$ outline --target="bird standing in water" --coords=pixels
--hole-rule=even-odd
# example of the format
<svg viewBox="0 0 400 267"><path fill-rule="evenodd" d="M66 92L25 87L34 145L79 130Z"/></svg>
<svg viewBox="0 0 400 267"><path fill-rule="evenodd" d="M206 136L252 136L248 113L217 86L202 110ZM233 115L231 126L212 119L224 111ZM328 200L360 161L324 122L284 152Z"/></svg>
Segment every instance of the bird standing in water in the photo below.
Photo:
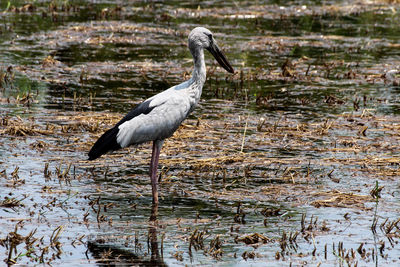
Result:
<svg viewBox="0 0 400 267"><path fill-rule="evenodd" d="M199 101L206 78L206 70L204 58L204 49L208 50L222 67L230 73L234 73L234 69L218 46L211 31L203 27L197 27L190 32L188 39L188 45L194 61L194 70L190 79L182 83L153 96L139 104L132 110L113 127L107 131L98 139L89 152L89 160L94 160L107 152L146 142L153 141L152 156L150 166L150 173L152 188L153 204L158 204L157 177L157 171L160 151L165 139L173 135L183 121L192 112Z"/></svg>

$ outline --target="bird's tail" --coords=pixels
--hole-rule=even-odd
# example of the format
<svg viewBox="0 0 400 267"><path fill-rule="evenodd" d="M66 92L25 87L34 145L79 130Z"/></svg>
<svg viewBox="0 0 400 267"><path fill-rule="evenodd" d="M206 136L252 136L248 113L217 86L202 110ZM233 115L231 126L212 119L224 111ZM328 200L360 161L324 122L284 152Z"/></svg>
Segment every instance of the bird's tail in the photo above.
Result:
<svg viewBox="0 0 400 267"><path fill-rule="evenodd" d="M103 134L96 142L93 146L88 154L89 158L89 160L93 160L110 151L116 150L121 148L122 147L118 144L117 139L118 127L113 127L115 128L110 129Z"/></svg>

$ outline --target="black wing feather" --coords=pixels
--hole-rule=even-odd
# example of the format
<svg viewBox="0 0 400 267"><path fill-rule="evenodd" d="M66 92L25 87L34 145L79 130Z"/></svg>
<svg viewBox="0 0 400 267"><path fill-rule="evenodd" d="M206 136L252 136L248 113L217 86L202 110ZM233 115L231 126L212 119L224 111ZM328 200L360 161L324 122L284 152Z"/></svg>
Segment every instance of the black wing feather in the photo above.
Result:
<svg viewBox="0 0 400 267"><path fill-rule="evenodd" d="M140 103L133 109L123 118L112 128L106 131L96 142L91 149L88 155L90 160L96 159L107 152L117 150L121 148L120 144L117 141L117 135L119 131L119 126L125 122L130 120L142 114L147 114L151 112L155 107L150 107L150 100Z"/></svg>

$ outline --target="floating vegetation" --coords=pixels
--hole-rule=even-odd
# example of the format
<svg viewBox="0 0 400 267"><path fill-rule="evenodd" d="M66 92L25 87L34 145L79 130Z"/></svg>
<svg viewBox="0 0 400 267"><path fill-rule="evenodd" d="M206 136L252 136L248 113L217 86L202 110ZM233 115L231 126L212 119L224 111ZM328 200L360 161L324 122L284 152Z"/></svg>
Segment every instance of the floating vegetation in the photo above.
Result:
<svg viewBox="0 0 400 267"><path fill-rule="evenodd" d="M5 197L4 200L0 201L0 207L9 208L23 207L24 205L20 202L23 200L18 200L14 198Z"/></svg>
<svg viewBox="0 0 400 267"><path fill-rule="evenodd" d="M345 193L335 190L330 192L321 192L313 194L316 197L328 197L327 199L317 200L310 204L316 207L336 207L340 208L351 207L355 207L359 209L366 209L364 203L367 201L372 201L371 197L367 195L359 195L352 193Z"/></svg>
<svg viewBox="0 0 400 267"><path fill-rule="evenodd" d="M385 157L370 157L371 153L384 146L389 152L391 144L381 141L379 133L385 131L383 138L396 135L398 121L394 118L364 113L358 115L333 117L328 121L293 125L293 121L287 118L282 118L277 121L265 118L262 130L257 130L260 121L257 116L248 122L249 137L245 141L245 152L240 152L242 140L232 133L241 133L244 125L236 122L235 115L227 115L231 122L215 120L188 120L171 139L165 142L166 150L161 163L169 168L164 173L161 182L161 190L163 197L182 191L184 198L199 199L217 199L221 201L238 201L248 200L259 201L262 197L281 201L290 196L292 201L298 201L320 208L344 208L353 209L359 212L367 212L371 210L372 196L382 195L382 184L373 192L360 193L359 189L345 192L335 189L325 190L314 187L324 177L331 181L338 175L338 171L346 169L358 171L372 180L378 178L385 171L392 177L398 170L398 160L395 156ZM52 151L68 153L72 150L84 154L88 148L88 144L119 119L118 114L110 114L74 112L68 115L54 113L42 121L30 122L17 118L4 118L2 125L4 133L12 137L23 138L30 136L40 137L31 146L40 153ZM188 251L193 255L194 251L201 250L212 258L220 259L224 257L225 246L232 242L242 243L258 247L261 243L269 247L278 242L285 251L299 245L299 232L308 243L317 235L326 235L331 231L325 222L317 224L317 218L311 217L309 221L304 219L297 231L289 231L281 237L268 237L261 233L250 233L236 236L231 239L221 236L214 236L207 230L195 230L188 238ZM112 166L119 166L130 162L132 155L126 151L112 154L111 159L104 158L93 164L87 164L83 159L65 163L53 156L50 161L57 160L55 165L46 163L41 172L46 181L55 181L63 186L72 186L71 182L82 178L82 170L75 174L77 164L86 169L94 179L120 180L120 174ZM286 214L285 209L269 207L256 209L254 213L241 204L236 207L230 221L245 229L254 216L260 216L261 224L265 227L271 227L275 218L280 218ZM269 145L271 151L284 147L308 147L319 153L327 153L332 156L318 159L319 165L311 157L302 164L297 158L275 158L267 154L262 155L253 148L259 147L260 140ZM94 198L88 204L90 208L82 216L85 224L115 225L116 219L108 216L104 211L112 210L113 203L102 204L100 198ZM18 187L26 183L26 178L16 166L10 172L3 172L13 187ZM184 144L192 143L198 151L208 151L210 143L215 142L215 136L224 134L224 145L213 148L212 158L208 154L192 155L190 146ZM1 208L25 209L26 202L14 197L2 200ZM62 207L76 196L72 195L64 197L65 201L50 200L41 216L46 216L50 207ZM130 192L139 196L149 195L147 175L141 175L146 187L131 188ZM144 147L134 164L146 167L150 151ZM333 137L335 135L336 143L328 143L324 148L311 146L310 141ZM381 227L390 238L398 238L394 231L396 223L387 222ZM210 184L215 190L199 191L190 186L194 176L198 185ZM364 136L357 133L361 122L370 125L370 134ZM54 186L40 187L41 193L51 195L58 191ZM262 256L247 250L241 257L250 260ZM18 124L20 128L27 127L32 131L24 131L25 135L5 129L14 129ZM52 144L55 137L64 139L65 145L56 147ZM174 257L180 261L185 259L185 254L180 249ZM281 139L288 135L292 139L284 144L271 141ZM118 183L115 187L111 184L101 190L114 190L122 185ZM110 164L110 160L117 163L112 163L105 174L97 171ZM335 172L329 167L319 170L317 166L331 166L335 164ZM345 131L351 134L341 136L336 134ZM86 139L75 138L86 135ZM91 223L90 212L94 213ZM279 259L286 255L279 253ZM199 219L198 223L208 221ZM58 194L66 194L61 190ZM368 143L368 150L364 149ZM135 204L135 209L140 208Z"/></svg>
<svg viewBox="0 0 400 267"><path fill-rule="evenodd" d="M254 234L242 236L237 238L236 239L235 241L239 242L243 242L248 245L253 244L262 243L264 244L269 243L275 241L261 234L257 233L252 233Z"/></svg>
<svg viewBox="0 0 400 267"><path fill-rule="evenodd" d="M4 90L6 86L10 85L14 79L15 77L15 75L13 71L13 67L12 66L8 66L6 70L4 70L0 68L0 90Z"/></svg>

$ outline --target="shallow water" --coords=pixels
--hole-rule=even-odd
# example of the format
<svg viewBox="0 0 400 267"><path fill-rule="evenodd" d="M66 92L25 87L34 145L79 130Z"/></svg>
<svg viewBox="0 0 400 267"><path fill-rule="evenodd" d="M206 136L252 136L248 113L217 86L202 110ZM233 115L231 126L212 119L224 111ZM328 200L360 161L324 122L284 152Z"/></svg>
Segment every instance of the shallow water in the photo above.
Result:
<svg viewBox="0 0 400 267"><path fill-rule="evenodd" d="M97 1L93 3L69 1L67 7L63 2L35 1L30 7L21 1L13 1L6 11L7 3L0 3L0 94L1 132L0 145L0 250L3 262L29 264L44 262L53 265L106 265L113 262L142 265L233 265L276 266L303 265L362 266L398 264L400 253L398 246L400 231L397 222L400 209L399 202L399 75L392 81L383 76L387 71L399 68L400 5L375 2L355 3L307 1L234 1L183 2ZM86 161L88 151L97 137L140 101L188 78L192 68L191 56L186 47L187 35L198 24L211 29L236 70L235 75L229 75L207 54L208 79L203 90L202 102L175 135L165 143L161 156L161 201L156 222L149 220L152 213L148 166L150 159L150 143L118 152L93 162ZM254 232L269 238L265 243L249 239ZM378 201L370 191L382 185ZM33 238L18 239L18 233L25 237L34 229Z"/></svg>

